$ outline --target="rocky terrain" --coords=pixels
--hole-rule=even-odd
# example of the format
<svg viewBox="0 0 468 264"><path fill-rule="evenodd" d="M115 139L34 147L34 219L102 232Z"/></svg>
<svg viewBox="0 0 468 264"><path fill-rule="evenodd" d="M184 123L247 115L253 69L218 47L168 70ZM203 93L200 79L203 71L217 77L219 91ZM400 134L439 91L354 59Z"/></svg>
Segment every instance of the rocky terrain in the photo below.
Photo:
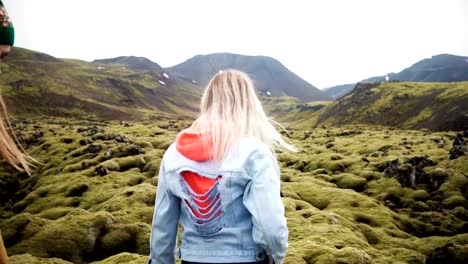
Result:
<svg viewBox="0 0 468 264"><path fill-rule="evenodd" d="M290 232L289 248L285 264L356 263L465 263L468 258L468 132L429 132L425 130L402 130L378 126L355 125L338 128L321 126L312 130L288 128L289 141L300 149L299 153L278 152L277 157L281 167L282 195ZM15 173L4 164L0 165L0 228L13 264L26 263L50 264L81 263L105 264L110 263L145 264L149 250L149 238L160 160L165 150L174 139L177 132L189 125L188 121L163 120L142 122L90 121L52 118L14 122L20 140L27 150L39 162L32 176Z"/></svg>

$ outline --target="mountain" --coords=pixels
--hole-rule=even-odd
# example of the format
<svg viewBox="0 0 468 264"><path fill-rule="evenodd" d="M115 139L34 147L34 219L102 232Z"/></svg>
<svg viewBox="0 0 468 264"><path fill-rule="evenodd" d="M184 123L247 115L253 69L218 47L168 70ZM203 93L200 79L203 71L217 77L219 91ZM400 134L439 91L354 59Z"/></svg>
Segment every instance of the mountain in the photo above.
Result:
<svg viewBox="0 0 468 264"><path fill-rule="evenodd" d="M396 80L415 82L453 82L468 81L468 57L445 54L439 54L441 55L436 55L418 62L398 73L389 73L385 75L372 77L361 81L366 83L373 82L382 82ZM324 89L323 91L334 98L337 99L347 94L353 89L355 84L345 84Z"/></svg>
<svg viewBox="0 0 468 264"><path fill-rule="evenodd" d="M198 102L202 92L194 84L175 78L171 78L155 63L144 58L130 57L122 57L89 63L84 61L67 59L58 59L46 54L20 48L13 48L11 53L2 66L3 73L0 80L0 84L4 98L11 112L17 116L26 117L41 115L53 116L76 117L80 118L91 117L110 119L139 119L152 117L183 117L194 116L198 111Z"/></svg>
<svg viewBox="0 0 468 264"><path fill-rule="evenodd" d="M248 56L226 53L216 53L207 55L198 55L180 64L167 68L168 72L204 86L209 82L213 75L224 69L237 69L245 72L251 76L255 83L258 90L265 94L276 96L290 96L298 98L305 102L310 101L325 101L333 99L289 70L278 61L270 57L262 56Z"/></svg>
<svg viewBox="0 0 468 264"><path fill-rule="evenodd" d="M382 83L359 83L350 94L321 109L317 114L313 123L315 126L323 124L328 125L363 124L389 126L407 129L415 129L426 128L434 131L451 130L468 130L468 82L438 83L408 82L398 82L394 81Z"/></svg>
<svg viewBox="0 0 468 264"><path fill-rule="evenodd" d="M385 81L387 76L388 76L388 80L396 80L416 82L453 82L468 81L468 57L459 56L447 54L440 54L427 59L424 59L418 62L398 73L390 73L386 75L373 77L363 80L363 82L381 82Z"/></svg>
<svg viewBox="0 0 468 264"><path fill-rule="evenodd" d="M355 87L356 83L351 83L353 84L347 84L339 85L331 87L326 88L322 90L324 93L330 96L335 100L340 98L344 96L350 92Z"/></svg>
<svg viewBox="0 0 468 264"><path fill-rule="evenodd" d="M113 65L121 65L130 69L137 71L151 71L160 72L164 69L158 64L148 59L143 57L127 56L122 56L120 57L94 60L92 63L94 64Z"/></svg>

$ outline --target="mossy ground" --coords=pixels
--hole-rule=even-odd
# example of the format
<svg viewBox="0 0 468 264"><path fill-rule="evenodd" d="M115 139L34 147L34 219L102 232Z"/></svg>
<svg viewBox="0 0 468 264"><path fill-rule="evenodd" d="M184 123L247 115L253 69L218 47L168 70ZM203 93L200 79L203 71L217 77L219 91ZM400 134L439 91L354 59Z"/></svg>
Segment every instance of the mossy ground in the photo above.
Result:
<svg viewBox="0 0 468 264"><path fill-rule="evenodd" d="M463 263L468 253L468 177L468 156L450 160L448 155L454 135L451 131L434 133L417 130L399 130L382 127L350 126L341 128L319 128L311 130L290 129L290 141L300 149L299 153L278 152L277 157L281 166L282 192L290 234L288 254L284 263L443 263L434 261L443 257L454 263ZM23 141L28 143L27 151L41 162L31 177L14 173L3 164L0 168L1 188L8 191L1 194L0 226L12 263L90 263L97 264L120 263L145 263L150 250L148 244L160 161L165 150L174 139L177 132L189 125L187 121L162 121L142 123L92 122L51 119L17 123L16 128ZM436 189L427 184L419 184L412 188L403 187L397 179L384 177L384 170L394 160L404 161L417 156L426 156L435 163L422 169L433 179L445 179Z"/></svg>

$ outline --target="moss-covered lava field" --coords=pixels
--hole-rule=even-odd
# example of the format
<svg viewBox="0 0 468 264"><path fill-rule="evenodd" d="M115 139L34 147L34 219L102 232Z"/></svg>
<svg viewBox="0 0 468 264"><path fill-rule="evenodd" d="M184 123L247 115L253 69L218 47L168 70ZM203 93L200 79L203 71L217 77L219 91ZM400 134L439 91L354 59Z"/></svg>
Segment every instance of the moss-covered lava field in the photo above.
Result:
<svg viewBox="0 0 468 264"><path fill-rule="evenodd" d="M468 165L467 134L452 132L430 132L426 130L402 130L385 127L357 126L321 127L310 130L288 128L290 141L300 149L299 153L278 152L277 157L281 168L282 192L290 234L286 264L357 263L466 263L468 256ZM145 264L149 253L149 239L160 160L165 150L175 138L176 133L189 125L188 121L166 120L143 122L86 121L48 118L15 123L14 127L20 140L28 152L40 162L31 177L15 172L4 163L0 164L0 227L12 264L27 263L91 263L95 264L124 263ZM454 144L463 144L453 149Z"/></svg>

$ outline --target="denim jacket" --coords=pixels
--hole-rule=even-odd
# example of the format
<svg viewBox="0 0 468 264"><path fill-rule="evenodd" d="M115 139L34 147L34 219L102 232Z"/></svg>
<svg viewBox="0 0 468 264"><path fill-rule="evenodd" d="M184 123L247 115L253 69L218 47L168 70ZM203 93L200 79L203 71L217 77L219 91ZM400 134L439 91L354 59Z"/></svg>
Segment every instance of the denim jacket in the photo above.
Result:
<svg viewBox="0 0 468 264"><path fill-rule="evenodd" d="M180 153L173 143L168 149L161 162L150 243L150 258L148 263L157 264L174 264L176 255L187 261L213 263L236 263L262 261L268 255L271 263L279 264L283 263L288 243L288 231L284 214L284 207L280 195L280 173L276 159L266 145L255 139L245 139L222 161L209 160L200 162L189 159ZM179 220L183 228L180 247L176 249ZM197 186L197 182L203 182L204 190Z"/></svg>

